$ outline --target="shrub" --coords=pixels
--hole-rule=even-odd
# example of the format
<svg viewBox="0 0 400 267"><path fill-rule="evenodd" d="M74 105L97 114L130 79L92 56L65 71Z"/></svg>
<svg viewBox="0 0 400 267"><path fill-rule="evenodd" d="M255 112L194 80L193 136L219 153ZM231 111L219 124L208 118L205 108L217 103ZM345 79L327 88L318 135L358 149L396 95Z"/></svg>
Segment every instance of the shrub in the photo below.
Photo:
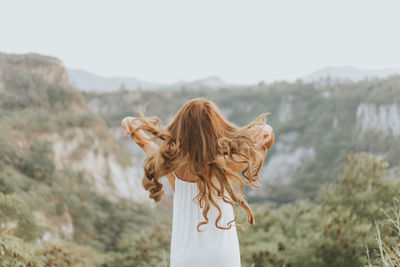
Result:
<svg viewBox="0 0 400 267"><path fill-rule="evenodd" d="M315 203L307 201L299 201L285 205L278 209L272 209L264 205L256 205L254 209L256 221L256 225L248 228L238 230L241 243L241 250L244 266L280 266L284 265L289 266L341 266L345 267L360 266L367 264L364 252L365 246L374 247L375 242L373 234L374 221L383 221L385 217L380 208L400 194L400 181L396 179L391 179L387 177L388 164L369 154L362 153L360 154L350 154L347 158L347 165L337 182L320 191ZM389 238L397 234L387 227L382 230L382 234Z"/></svg>
<svg viewBox="0 0 400 267"><path fill-rule="evenodd" d="M378 248L375 248L370 252L367 246L366 253L368 261L369 266L372 266L372 262L380 263L386 267L395 267L400 266L400 214L399 199L395 198L394 197L392 206L389 212L383 211L386 216L386 220L382 222L382 224L389 225L394 233L398 233L394 237L382 236L381 234L381 230L378 223L375 223L376 227L376 237Z"/></svg>
<svg viewBox="0 0 400 267"><path fill-rule="evenodd" d="M35 222L34 216L28 205L18 196L14 194L5 195L0 192L0 225L3 224L5 229L12 229L12 232L17 236L22 238L27 241L34 240L42 234L42 229ZM13 224L17 224L14 227Z"/></svg>
<svg viewBox="0 0 400 267"><path fill-rule="evenodd" d="M41 182L51 183L54 175L55 167L54 163L50 154L50 142L46 141L36 141L30 148L29 154L25 162L20 169L24 174L31 178Z"/></svg>

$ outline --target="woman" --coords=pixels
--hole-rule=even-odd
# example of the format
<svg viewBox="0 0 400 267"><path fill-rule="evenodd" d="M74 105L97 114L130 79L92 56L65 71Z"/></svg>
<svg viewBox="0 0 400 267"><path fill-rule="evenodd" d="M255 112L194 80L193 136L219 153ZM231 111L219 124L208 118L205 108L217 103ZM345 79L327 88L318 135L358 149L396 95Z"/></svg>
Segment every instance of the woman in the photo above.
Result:
<svg viewBox="0 0 400 267"><path fill-rule="evenodd" d="M241 267L239 246L236 229L237 211L236 204L247 213L247 224L254 224L254 215L242 192L245 185L256 188L261 185L255 183L260 177L259 172L267 152L274 142L274 136L272 128L266 122L266 114L259 115L255 121L241 128L224 119L216 105L212 102L203 98L195 98L184 104L170 124L165 127L160 127L158 117L148 118L142 116L138 118L128 117L123 120L121 126L126 138L130 135L137 144L143 148L147 155L143 165L144 169L143 186L150 193L149 197L159 202L163 194L162 186L160 179L165 175L174 191L170 267L195 267L199 266L218 267ZM151 133L153 137L149 137L144 131ZM162 140L159 146L156 140Z"/></svg>

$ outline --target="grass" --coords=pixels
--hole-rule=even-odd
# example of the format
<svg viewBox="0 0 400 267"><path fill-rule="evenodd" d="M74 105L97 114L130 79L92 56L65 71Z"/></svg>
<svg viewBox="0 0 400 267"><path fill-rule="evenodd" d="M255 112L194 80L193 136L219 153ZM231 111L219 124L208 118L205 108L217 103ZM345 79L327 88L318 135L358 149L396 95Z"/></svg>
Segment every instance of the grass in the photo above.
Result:
<svg viewBox="0 0 400 267"><path fill-rule="evenodd" d="M388 267L396 267L400 266L400 208L398 205L399 199L395 198L393 201L393 207L390 208L391 214L387 213L384 209L383 211L387 217L387 221L393 229L397 234L397 238L394 242L394 245L390 245L382 239L385 239L381 235L381 231L379 225L375 220L376 234L376 238L378 246L378 252L379 250L378 257L380 260L381 266ZM367 247L366 251L368 259L368 266L371 267L380 266L371 264L370 254Z"/></svg>

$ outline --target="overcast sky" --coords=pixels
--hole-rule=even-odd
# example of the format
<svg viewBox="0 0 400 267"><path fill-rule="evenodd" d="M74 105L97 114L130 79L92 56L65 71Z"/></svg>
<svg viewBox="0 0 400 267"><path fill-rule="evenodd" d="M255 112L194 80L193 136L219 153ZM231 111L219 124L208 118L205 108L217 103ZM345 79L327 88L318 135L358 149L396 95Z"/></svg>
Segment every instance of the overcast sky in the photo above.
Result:
<svg viewBox="0 0 400 267"><path fill-rule="evenodd" d="M350 65L360 68L400 68L400 1L373 0L291 0L260 1L210 0L164 0L88 1L27 0L23 1L14 0L6 1L0 0L0 52L15 53L35 52L60 58L67 67L84 69L105 76L128 76L156 82L173 82L179 80L190 80L213 75L218 76L228 82L243 83L253 83L262 80L269 81L301 77L328 65L337 66Z"/></svg>

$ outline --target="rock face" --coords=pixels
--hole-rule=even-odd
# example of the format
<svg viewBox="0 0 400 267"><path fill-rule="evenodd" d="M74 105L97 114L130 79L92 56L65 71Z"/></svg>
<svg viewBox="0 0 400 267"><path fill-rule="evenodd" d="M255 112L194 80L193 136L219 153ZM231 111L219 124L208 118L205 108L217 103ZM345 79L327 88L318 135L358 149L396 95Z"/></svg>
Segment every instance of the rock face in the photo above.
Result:
<svg viewBox="0 0 400 267"><path fill-rule="evenodd" d="M31 138L49 141L52 145L55 164L57 168L69 168L75 172L97 192L114 201L123 198L133 200L140 203L151 202L141 184L141 163L130 158L126 160L120 160L122 154L129 156L128 150L124 152L119 140L113 138L106 126L103 119L93 114L83 101L75 101L80 97L84 99L80 92L70 86L66 70L61 61L55 58L33 54L18 55L0 53L0 90L6 90L8 94L12 95L18 98L21 88L33 95L44 92L40 89L50 85L57 85L62 95L68 95L73 99L60 110L51 110L49 106L41 107L50 115L46 117L63 124L67 128L57 131L55 126L49 130L38 129L39 135L26 138L20 138L20 146L32 142ZM90 127L82 126L70 126L65 121L69 116L76 117L85 115L93 117L93 123ZM19 83L15 77L23 77L31 82ZM32 108L28 104L23 108L27 109ZM21 76L12 75L19 72ZM24 134L21 128L20 135ZM35 84L39 79L41 83ZM56 92L54 97L58 96Z"/></svg>
<svg viewBox="0 0 400 267"><path fill-rule="evenodd" d="M8 64L8 65L21 70L27 71L32 74L37 75L44 79L49 83L54 83L65 86L70 86L67 73L65 68L59 59L52 57L42 56L34 53L22 55L0 53L0 64ZM0 79L0 91L2 87L2 83Z"/></svg>
<svg viewBox="0 0 400 267"><path fill-rule="evenodd" d="M79 129L71 129L68 134L73 137L71 140L67 140L56 134L47 137L53 144L54 159L55 163L58 168L68 167L78 172L83 179L91 185L96 192L105 195L111 200L116 201L120 198L129 199L139 203L149 202L150 200L147 195L141 184L141 176L139 162L134 162L130 165L126 166L122 166L118 161L115 155L111 154L105 152L99 143L101 142L92 131L83 131ZM91 144L87 145L87 140L91 140Z"/></svg>
<svg viewBox="0 0 400 267"><path fill-rule="evenodd" d="M272 157L264 167L262 173L262 175L266 181L270 182L274 182L275 184L286 185L291 183L294 175L303 164L306 160L313 160L315 156L315 150L310 147L298 147L291 151L280 151ZM278 145L284 145L279 143L278 143Z"/></svg>
<svg viewBox="0 0 400 267"><path fill-rule="evenodd" d="M2 71L0 69L0 93L4 92L5 90L5 86L3 80L1 79L2 75Z"/></svg>
<svg viewBox="0 0 400 267"><path fill-rule="evenodd" d="M268 184L283 185L287 185L291 183L295 174L303 165L307 160L314 160L315 156L315 149L312 147L306 147L302 146L294 147L293 143L298 138L299 134L296 132L291 132L279 135L278 141L274 144L274 148L276 151L272 157L267 162L261 170L262 184L261 190L257 189L250 192L251 196L262 195L265 193L264 187L268 186Z"/></svg>
<svg viewBox="0 0 400 267"><path fill-rule="evenodd" d="M279 121L280 123L284 123L293 119L293 114L292 105L293 97L292 95L288 95L287 97L282 98L280 105L278 115L279 113Z"/></svg>
<svg viewBox="0 0 400 267"><path fill-rule="evenodd" d="M356 116L357 120L357 127L361 132L372 131L377 131L387 136L400 137L400 107L396 104L392 104L380 105L369 103L361 103L357 108Z"/></svg>

